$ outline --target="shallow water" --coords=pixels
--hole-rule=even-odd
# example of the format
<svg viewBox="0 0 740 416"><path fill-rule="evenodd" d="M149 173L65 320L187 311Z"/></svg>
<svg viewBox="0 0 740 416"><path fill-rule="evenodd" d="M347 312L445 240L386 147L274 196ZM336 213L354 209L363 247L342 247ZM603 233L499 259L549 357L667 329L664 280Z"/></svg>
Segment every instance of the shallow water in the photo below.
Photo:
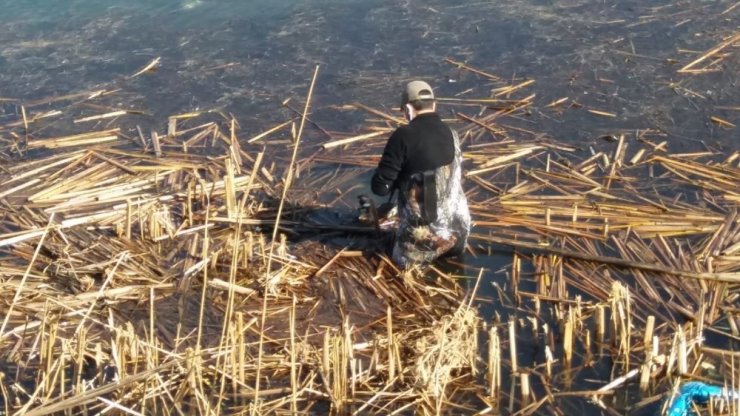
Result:
<svg viewBox="0 0 740 416"><path fill-rule="evenodd" d="M737 129L725 129L708 120L713 115L738 124L738 112L722 108L738 104L738 56L730 56L717 66L718 72L687 76L675 71L737 29L739 10L722 15L732 2L620 2L613 4L580 0L558 2L531 0L510 2L434 1L424 2L311 0L307 1L217 1L199 0L113 1L1 1L0 95L26 101L87 90L131 74L156 57L163 57L160 71L128 85L119 103L148 112L152 124L171 114L199 109L219 109L237 114L246 131L259 131L282 110L279 103L289 97L303 98L314 64L322 64L314 106L314 119L330 130L352 131L359 119L329 111L329 106L357 100L374 107L396 107L398 86L411 77L422 77L436 84L438 96L451 96L472 89L461 96L471 98L488 97L491 82L442 62L447 56L507 79L536 79L536 83L525 92L538 94L532 117L521 122L537 132L584 145L601 136L650 128L665 130L674 150L737 149ZM542 109L548 103L563 96L587 108L615 113L614 118L596 116L576 107L555 115Z"/></svg>
<svg viewBox="0 0 740 416"><path fill-rule="evenodd" d="M740 8L723 14L735 1L645 1L596 2L589 0L521 0L510 2L357 0L253 1L231 0L171 0L97 1L0 0L0 99L0 121L18 117L17 103L42 112L48 107L33 104L45 98L101 89L121 88L121 92L105 102L109 108L131 108L146 113L120 121L125 126L163 127L167 115L206 110L235 114L246 136L259 133L294 114L281 103L289 97L294 108L301 108L315 64L322 65L310 118L330 133L357 131L366 120L365 114L337 111L335 107L356 101L390 111L397 105L399 85L412 78L424 78L434 84L439 97L485 98L499 84L443 62L446 56L516 83L531 78L537 82L516 97L537 94L529 115L506 122L587 149L605 135L634 134L647 128L663 131L671 150L681 152L711 150L728 154L740 148L738 129L726 129L709 120L713 115L740 126L739 97L740 58L735 53L714 66L719 71L696 75L681 74L676 71L736 31L740 24ZM484 267L489 271L479 293L491 301L480 306L487 317L509 313L496 307L500 289L505 286L509 254L466 256L467 269L451 267L453 271L475 276L475 268ZM96 108L74 107L62 118L44 126L41 136L51 136L81 129L69 120L102 111ZM325 138L325 133L309 125L304 151L311 152ZM132 81L129 76L158 56L162 68ZM572 105L557 112L545 108L546 104L565 96ZM443 114L455 110L475 115L479 108L443 105ZM592 377L602 383L609 378L609 368L596 368ZM613 113L615 117L605 117L586 112L586 108ZM350 199L367 189L354 189ZM587 390L600 383L580 385Z"/></svg>

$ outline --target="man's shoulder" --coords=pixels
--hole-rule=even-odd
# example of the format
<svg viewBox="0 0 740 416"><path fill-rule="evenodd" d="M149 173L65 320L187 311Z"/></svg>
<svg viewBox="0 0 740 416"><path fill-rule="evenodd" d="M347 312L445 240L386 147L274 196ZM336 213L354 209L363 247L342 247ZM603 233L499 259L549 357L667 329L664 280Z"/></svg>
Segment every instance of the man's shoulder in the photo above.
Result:
<svg viewBox="0 0 740 416"><path fill-rule="evenodd" d="M391 136L391 138L394 138L398 140L405 140L409 138L413 131L410 125L406 124L408 125L404 125L397 127L394 131Z"/></svg>
<svg viewBox="0 0 740 416"><path fill-rule="evenodd" d="M445 122L438 113L430 113L424 120L422 124L425 128L429 128L437 130L450 130L451 128L448 123Z"/></svg>

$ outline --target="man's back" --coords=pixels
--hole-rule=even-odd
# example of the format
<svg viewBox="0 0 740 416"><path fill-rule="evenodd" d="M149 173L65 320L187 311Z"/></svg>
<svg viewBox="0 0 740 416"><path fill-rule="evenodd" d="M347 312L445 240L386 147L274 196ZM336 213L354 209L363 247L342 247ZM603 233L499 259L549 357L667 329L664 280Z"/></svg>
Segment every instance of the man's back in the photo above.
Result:
<svg viewBox="0 0 740 416"><path fill-rule="evenodd" d="M395 182L406 182L410 176L416 173L432 170L451 163L455 153L452 132L436 113L428 113L419 115L407 125L398 128L389 139L375 175L372 182L374 192L381 195L385 195L384 188L390 190Z"/></svg>
<svg viewBox="0 0 740 416"><path fill-rule="evenodd" d="M435 112L418 116L407 125L400 129L405 133L401 140L405 140L407 148L407 165L402 174L420 172L434 169L452 162L454 155L454 144L451 130L440 118Z"/></svg>

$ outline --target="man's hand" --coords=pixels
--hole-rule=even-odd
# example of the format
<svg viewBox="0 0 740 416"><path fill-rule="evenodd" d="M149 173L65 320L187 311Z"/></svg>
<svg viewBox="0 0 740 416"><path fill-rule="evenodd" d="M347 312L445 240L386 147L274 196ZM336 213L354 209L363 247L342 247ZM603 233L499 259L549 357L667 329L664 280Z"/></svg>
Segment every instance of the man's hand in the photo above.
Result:
<svg viewBox="0 0 740 416"><path fill-rule="evenodd" d="M371 188L374 194L381 196L385 196L391 193L394 187L394 181L384 177L383 175L376 171L372 178L371 183Z"/></svg>

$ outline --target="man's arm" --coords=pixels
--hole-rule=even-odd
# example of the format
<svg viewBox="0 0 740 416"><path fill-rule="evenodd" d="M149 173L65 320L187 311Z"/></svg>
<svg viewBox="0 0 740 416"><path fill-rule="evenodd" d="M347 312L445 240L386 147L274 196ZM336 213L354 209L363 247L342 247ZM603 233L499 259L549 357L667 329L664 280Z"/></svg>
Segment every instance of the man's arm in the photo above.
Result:
<svg viewBox="0 0 740 416"><path fill-rule="evenodd" d="M374 194L381 196L387 195L395 188L395 183L402 168L405 157L405 148L401 139L402 135L402 129L397 129L391 136L386 144L383 154L375 173L372 178L371 187Z"/></svg>

